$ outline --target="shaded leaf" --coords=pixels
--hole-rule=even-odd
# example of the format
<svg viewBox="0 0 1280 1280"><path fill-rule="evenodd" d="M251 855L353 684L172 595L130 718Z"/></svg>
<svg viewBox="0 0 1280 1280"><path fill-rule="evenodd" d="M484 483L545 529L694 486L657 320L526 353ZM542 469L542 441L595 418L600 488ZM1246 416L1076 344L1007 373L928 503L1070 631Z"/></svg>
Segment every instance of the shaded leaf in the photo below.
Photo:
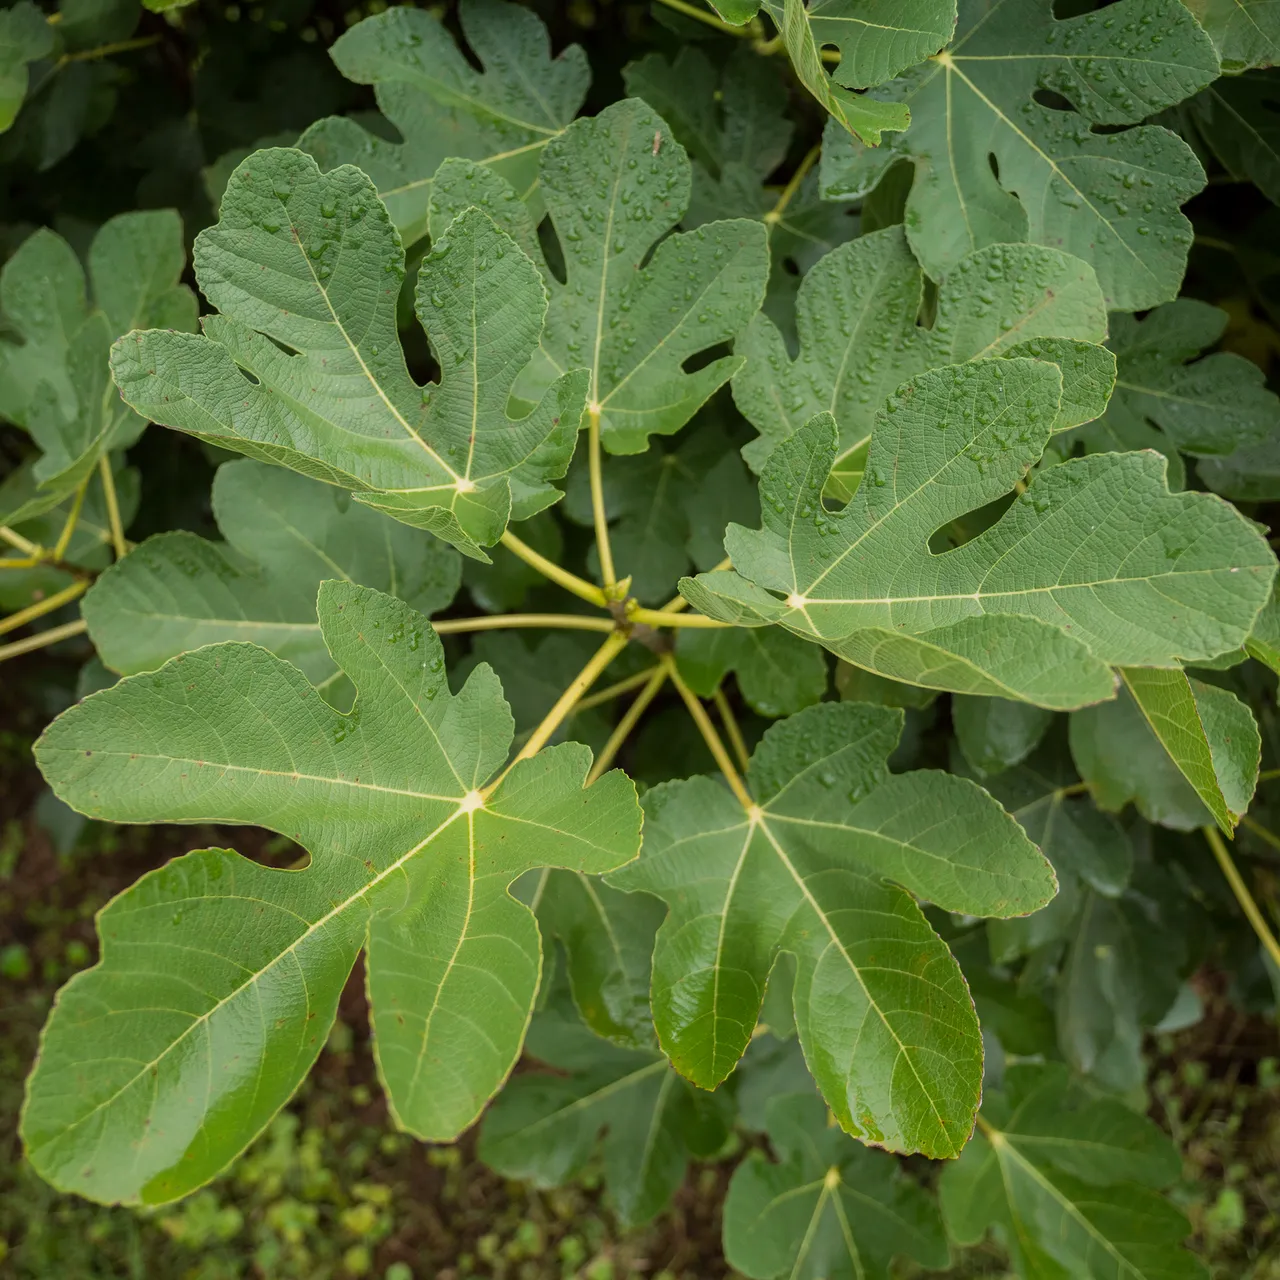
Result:
<svg viewBox="0 0 1280 1280"><path fill-rule="evenodd" d="M861 1147L827 1124L826 1109L815 1096L776 1096L768 1106L768 1130L777 1163L754 1151L736 1168L725 1203L723 1235L726 1260L743 1275L764 1280L785 1276L800 1280L888 1280L893 1257L908 1257L931 1270L947 1266L949 1254L936 1202L885 1155Z"/></svg>
<svg viewBox="0 0 1280 1280"><path fill-rule="evenodd" d="M490 165L526 197L537 191L539 154L549 141L565 129L582 105L591 75L582 48L572 44L553 59L544 23L527 7L498 0L462 0L458 16L470 50L483 69L477 70L435 14L408 5L389 8L356 24L333 44L329 52L341 72L356 83L373 85L379 108L404 140L396 143L350 119L331 117L314 124L303 134L298 146L314 155L325 170L352 163L368 173L406 245L425 234L433 176L446 157L461 157Z"/></svg>
<svg viewBox="0 0 1280 1280"><path fill-rule="evenodd" d="M1275 77L1259 71L1236 76L1225 76L1196 95L1183 108L1195 133L1200 136L1229 174L1240 181L1252 181L1273 203L1280 203L1280 114L1277 110L1277 87Z"/></svg>
<svg viewBox="0 0 1280 1280"><path fill-rule="evenodd" d="M1226 690L1188 677L1182 671L1124 670L1125 693L1116 702L1072 714L1071 744L1076 763L1102 808L1118 810L1131 800L1148 820L1187 831L1212 819L1229 835L1252 796L1258 773L1261 740L1249 708Z"/></svg>
<svg viewBox="0 0 1280 1280"><path fill-rule="evenodd" d="M1129 316L1113 316L1110 344L1117 357L1116 389L1102 417L1079 431L1091 451L1155 448L1172 456L1177 450L1199 457L1226 456L1268 440L1280 431L1280 399L1265 386L1263 372L1249 360L1228 351L1197 357L1220 339L1227 323L1227 313L1196 300L1181 299L1150 312L1141 321Z"/></svg>
<svg viewBox="0 0 1280 1280"><path fill-rule="evenodd" d="M87 275L69 244L53 231L43 228L26 239L0 272L0 306L12 338L0 342L0 416L27 429L42 454L30 472L31 486L19 494L9 489L0 508L0 520L13 525L55 507L88 477L106 452L134 444L146 423L115 395L106 367L111 342L130 329L142 325L189 331L195 327L196 305L190 290L178 283L185 261L181 221L172 210L124 213L104 223L89 246Z"/></svg>
<svg viewBox="0 0 1280 1280"><path fill-rule="evenodd" d="M1280 14L1273 0L1182 0L1212 40L1220 58L1224 73L1236 73L1246 69L1274 65L1280 57Z"/></svg>
<svg viewBox="0 0 1280 1280"><path fill-rule="evenodd" d="M542 869L530 903L535 911L545 939L559 938L567 953L567 973L574 1004L590 1031L623 1047L651 1051L656 1044L649 1006L649 988L653 940L664 914L661 904L645 895L626 894L595 877L576 872Z"/></svg>
<svg viewBox="0 0 1280 1280"><path fill-rule="evenodd" d="M20 0L0 14L0 132L7 130L12 124L26 96L29 83L29 64L47 56L52 52L54 41L53 31L41 10L29 0Z"/></svg>
<svg viewBox="0 0 1280 1280"><path fill-rule="evenodd" d="M993 775L1022 762L1039 743L1052 721L1052 713L1040 708L999 698L982 698L956 694L952 700L952 721L960 747L969 763L982 775Z"/></svg>
<svg viewBox="0 0 1280 1280"><path fill-rule="evenodd" d="M734 674L743 697L757 713L772 718L793 714L821 700L828 687L827 660L819 649L777 628L691 629L678 632L676 654L681 677L700 697L712 697L730 671Z"/></svg>
<svg viewBox="0 0 1280 1280"><path fill-rule="evenodd" d="M985 1101L978 1134L956 1164L945 1171L940 1185L942 1209L949 1235L959 1245L977 1244L994 1225L1021 1275L1098 1280L1200 1280L1208 1274L1201 1262L1179 1244L1190 1231L1185 1217L1157 1190L1177 1178L1181 1165L1173 1144L1151 1121L1115 1101L1090 1099L1083 1089L1070 1084L1062 1067L1019 1065L1008 1069L1005 1092L991 1092Z"/></svg>
<svg viewBox="0 0 1280 1280"><path fill-rule="evenodd" d="M681 1079L660 1054L625 1049L591 1036L561 1001L535 1017L528 1039L529 1054L559 1071L556 1075L524 1071L507 1085L487 1112L480 1132L479 1155L501 1174L545 1187L561 1185L580 1174L598 1146L602 1152L605 1181L623 1224L635 1225L648 1221L666 1206L685 1176L690 1155L709 1156L721 1146L729 1133L722 1096L704 1094Z"/></svg>
<svg viewBox="0 0 1280 1280"><path fill-rule="evenodd" d="M334 578L389 592L426 616L447 607L459 587L460 561L456 553L433 539L353 502L343 493L298 475L246 459L222 465L215 476L211 504L225 543L210 542L182 530L150 537L99 577L81 605L93 640L108 668L126 675L153 669L182 652L229 639L256 643L295 665L333 703L350 705L350 689L325 645L316 613L316 593L321 581Z"/></svg>

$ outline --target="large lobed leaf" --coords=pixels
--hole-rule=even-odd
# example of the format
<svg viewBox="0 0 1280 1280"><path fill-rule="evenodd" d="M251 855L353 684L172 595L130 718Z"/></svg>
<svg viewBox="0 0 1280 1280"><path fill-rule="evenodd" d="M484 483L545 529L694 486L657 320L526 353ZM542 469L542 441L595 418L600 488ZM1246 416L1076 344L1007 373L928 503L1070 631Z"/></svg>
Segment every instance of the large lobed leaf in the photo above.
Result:
<svg viewBox="0 0 1280 1280"><path fill-rule="evenodd" d="M1063 249L1094 266L1111 310L1134 310L1170 300L1181 282L1193 231L1178 207L1203 187L1205 175L1190 148L1172 132L1140 121L1191 96L1219 75L1214 44L1178 0L1120 0L1102 10L1057 20L1048 0L962 0L955 39L945 51L867 96L910 106L912 123L877 150L863 149L843 131L828 124L822 170L826 195L853 197L870 189L896 156L910 159L916 168L905 223L912 248L931 277L943 276L968 252L993 243L1026 240ZM1066 100L1074 111L1041 104L1046 93Z"/></svg>
<svg viewBox="0 0 1280 1280"><path fill-rule="evenodd" d="M602 442L611 453L643 453L651 435L674 434L742 364L741 356L719 356L691 373L683 367L691 358L736 336L760 307L769 273L768 239L763 223L747 218L724 219L669 235L689 206L691 163L664 120L639 99L623 99L591 119L578 120L543 150L540 187L564 258L565 283L545 271L551 297L545 331L535 359L518 383L517 394L530 401L566 370L585 367L590 371L589 408L599 415Z"/></svg>
<svg viewBox="0 0 1280 1280"><path fill-rule="evenodd" d="M520 762L489 792L481 791L507 758L513 724L494 674L479 667L456 696L447 691L441 645L426 620L398 600L347 583L325 582L317 610L326 646L359 691L350 714L335 713L297 669L251 644L210 645L87 699L54 722L36 745L37 762L60 798L83 813L107 820L254 823L294 839L312 855L305 871L267 870L226 849L197 850L150 874L107 906L99 918L102 960L62 990L29 1085L22 1129L28 1156L49 1182L97 1200L154 1203L172 1200L205 1183L245 1147L298 1086L325 1041L342 987L363 946L379 1073L397 1123L424 1139L450 1140L473 1120L517 1060L539 979L541 947L533 914L506 891L520 873L542 864L601 872L624 863L638 848L640 814L631 782L615 771L583 791L591 752L569 743Z"/></svg>
<svg viewBox="0 0 1280 1280"><path fill-rule="evenodd" d="M258 151L235 170L222 202L219 222L196 240L195 265L201 288L220 313L204 317L204 337L143 330L129 335L112 349L112 372L126 401L154 420L214 443L349 489L362 502L437 535L482 561L511 518L527 518L559 497L549 481L565 474L586 395L586 375L578 370L553 380L527 417L513 421L506 413L510 387L539 341L546 302L542 281L524 252L480 210L464 211L434 246L420 272L415 306L441 365L440 382L419 388L408 373L396 328L396 301L405 270L402 245L368 177L348 165L322 175L311 156L287 148Z"/></svg>
<svg viewBox="0 0 1280 1280"><path fill-rule="evenodd" d="M956 1155L970 1135L981 1083L983 1050L971 999L956 963L913 899L913 893L947 910L1001 916L1032 912L1050 899L1055 886L1049 867L1011 819L978 786L933 771L889 776L885 762L902 728L901 712L867 705L823 703L772 726L753 755L746 781L755 803L747 812L729 792L707 777L666 784L647 793L645 839L641 861L611 876L610 884L662 896L671 910L657 937L653 965L653 1013L661 1044L675 1066L702 1088L713 1088L727 1077L749 1044L779 951L795 955L794 1015L807 1062L836 1118L847 1131L871 1144L941 1157Z"/></svg>
<svg viewBox="0 0 1280 1280"><path fill-rule="evenodd" d="M729 527L725 545L736 569L705 574L681 584L686 598L712 616L746 625L781 624L853 662L892 677L967 693L998 694L1063 709L1101 700L1112 692L1105 664L1168 667L1238 649L1270 592L1276 561L1260 532L1233 508L1213 495L1169 493L1161 456L1150 453L1093 455L1039 471L998 521L963 545L939 555L928 548L937 528L1005 495L1040 456L1061 410L1061 376L1054 364L1008 357L935 369L903 385L876 418L865 479L843 511L829 512L821 501L840 438L830 415L818 415L773 453L761 479L763 530Z"/></svg>

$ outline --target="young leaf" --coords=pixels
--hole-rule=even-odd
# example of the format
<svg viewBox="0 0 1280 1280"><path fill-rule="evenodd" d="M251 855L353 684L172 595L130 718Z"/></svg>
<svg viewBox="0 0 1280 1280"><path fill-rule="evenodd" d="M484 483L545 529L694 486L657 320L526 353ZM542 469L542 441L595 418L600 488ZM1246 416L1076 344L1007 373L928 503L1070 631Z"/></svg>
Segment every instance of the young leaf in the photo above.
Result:
<svg viewBox="0 0 1280 1280"><path fill-rule="evenodd" d="M936 1202L886 1155L864 1149L827 1124L826 1107L814 1096L788 1095L773 1098L767 1108L768 1134L778 1162L772 1162L756 1150L736 1168L724 1206L723 1240L726 1258L736 1271L756 1280L785 1276L797 1280L888 1280L892 1258L908 1256L927 1269L945 1268L950 1257Z"/></svg>
<svg viewBox="0 0 1280 1280"><path fill-rule="evenodd" d="M823 699L828 685L827 660L819 649L777 628L686 629L677 636L677 661L682 678L700 697L711 698L729 673L733 671L743 697L757 713L772 718L793 714Z"/></svg>
<svg viewBox="0 0 1280 1280"><path fill-rule="evenodd" d="M1167 666L1239 648L1269 593L1276 560L1260 533L1231 506L1205 494L1170 494L1164 481L1164 460L1155 454L1094 455L1040 471L1000 520L970 541L940 556L929 551L929 538L940 526L1003 496L1040 456L1060 410L1060 374L1051 363L1009 357L924 372L900 388L877 417L869 452L867 477L843 512L826 511L820 498L836 453L838 432L829 414L818 415L774 452L761 479L763 530L753 532L731 524L724 544L736 568L682 582L682 594L710 616L749 626L777 622L861 666L912 642L936 644L957 665L962 631L969 663L991 676L985 689L972 681L957 691L1014 697L1061 709L1110 697L1110 676L1102 663ZM873 668L890 677L943 687L934 675L884 663ZM1030 667L1030 655L1049 661L1052 630L1061 629L1054 667ZM1013 628L1028 648L993 652Z"/></svg>
<svg viewBox="0 0 1280 1280"><path fill-rule="evenodd" d="M1121 673L1130 698L1108 707L1091 708L1072 717L1072 749L1082 773L1105 808L1119 809L1131 798L1147 819L1186 830L1194 820L1204 821L1202 805L1229 837L1250 802L1256 785L1261 746L1258 728L1248 707L1227 690L1195 680L1180 671L1126 669ZM1187 795L1183 779L1200 802Z"/></svg>
<svg viewBox="0 0 1280 1280"><path fill-rule="evenodd" d="M579 369L555 380L526 418L510 420L506 407L514 378L538 343L546 303L538 271L514 242L478 209L461 214L427 256L418 279L416 309L441 364L441 382L419 388L408 374L396 329L396 300L404 270L404 250L367 176L347 165L322 176L310 155L278 148L256 153L233 173L217 225L199 234L194 261L202 290L221 313L204 318L204 337L138 331L115 344L111 369L126 401L157 422L351 490L359 501L437 535L480 561L511 520L526 518L558 498L550 482L567 470L586 393L586 374Z"/></svg>
<svg viewBox="0 0 1280 1280"><path fill-rule="evenodd" d="M762 223L742 218L706 224L692 231L667 235L688 207L691 163L664 120L638 99L627 99L610 106L593 119L578 120L543 150L540 185L565 259L565 284L547 272L551 300L544 337L534 360L517 385L517 394L531 401L562 371L587 366L590 371L590 410L599 415L602 441L612 453L643 453L652 434L673 435L742 364L740 357L721 355L690 374L682 367L691 358L735 337L760 306L769 272L767 237Z"/></svg>
<svg viewBox="0 0 1280 1280"><path fill-rule="evenodd" d="M524 1071L505 1087L485 1115L478 1148L480 1157L499 1173L544 1187L559 1186L580 1174L598 1146L602 1151L605 1181L622 1223L629 1226L645 1223L666 1207L685 1177L690 1156L712 1156L729 1135L723 1095L709 1095L685 1083L658 1052L620 1048L588 1033L563 1001L554 1001L548 1010L535 1016L527 1041L528 1054L556 1070L556 1075Z"/></svg>
<svg viewBox="0 0 1280 1280"><path fill-rule="evenodd" d="M1006 1072L1006 1093L992 1091L985 1100L978 1134L957 1163L944 1172L940 1186L942 1211L950 1237L959 1245L977 1244L994 1225L1021 1275L1104 1280L1202 1280L1209 1275L1198 1259L1179 1245L1190 1229L1185 1217L1157 1191L1178 1177L1181 1162L1172 1143L1153 1123L1115 1100L1095 1100L1069 1081L1062 1067L1017 1065Z"/></svg>
<svg viewBox="0 0 1280 1280"><path fill-rule="evenodd" d="M1055 885L1047 865L1011 819L977 786L948 774L926 772L889 776L885 762L902 729L902 713L888 708L826 702L770 727L752 759L746 783L756 803L747 811L711 778L694 778L654 789L646 795L645 843L641 861L609 878L616 887L654 893L671 908L654 951L653 1009L660 1042L676 1068L705 1089L726 1079L751 1039L771 969L781 949L796 955L795 1014L806 1059L838 1121L852 1135L891 1149L945 1157L957 1154L970 1133L980 1085L982 1054L977 1022L960 971L910 895L916 894L947 910L1002 916L1033 911L1051 898Z"/></svg>
<svg viewBox="0 0 1280 1280"><path fill-rule="evenodd" d="M898 385L924 370L981 357L1030 355L1059 363L1064 378L1064 409L1055 431L1091 419L1103 411L1114 380L1114 360L1098 346L1108 330L1105 304L1092 270L1083 262L1042 247L999 245L967 255L940 283L934 324L928 329L918 323L923 301L923 277L899 225L864 236L829 253L804 276L795 307L801 353L793 361L775 324L757 315L738 347L747 362L732 380L735 403L762 435L743 450L748 463L758 472L779 443L793 436L815 413L830 412L841 429L833 486L846 499L861 481L875 415Z"/></svg>
<svg viewBox="0 0 1280 1280"><path fill-rule="evenodd" d="M298 667L330 703L350 705L350 691L325 646L316 614L316 593L321 581L334 577L390 592L427 616L448 606L460 584L460 559L455 552L431 538L350 501L345 494L298 475L246 459L221 465L214 479L212 509L226 543L212 543L182 530L159 534L142 543L98 578L85 597L81 608L98 652L108 668L126 675L155 668L180 653L224 640L253 641Z"/></svg>
<svg viewBox="0 0 1280 1280"><path fill-rule="evenodd" d="M107 373L107 354L113 339L139 325L194 330L197 304L189 289L178 283L185 261L181 221L172 210L125 213L102 224L88 252L88 277L70 245L53 231L44 228L29 236L0 272L0 302L11 338L0 342L0 417L26 428L42 453L30 473L35 485L18 498L11 489L0 501L0 521L13 525L55 507L90 475L105 453L134 444L146 423L117 399Z"/></svg>
<svg viewBox="0 0 1280 1280"><path fill-rule="evenodd" d="M1127 0L1059 21L1048 0L963 0L954 41L946 51L867 96L910 106L912 126L876 152L861 148L841 130L828 125L823 170L824 194L851 199L867 192L896 157L909 158L917 168L905 215L910 245L931 278L943 277L967 252L995 243L1025 240L1062 249L1092 264L1111 310L1139 310L1173 298L1181 281L1192 232L1178 207L1203 187L1204 174L1192 151L1173 132L1138 123L1202 89L1220 73L1212 42L1178 0ZM1036 100L1045 92L1065 98L1075 111L1057 110Z"/></svg>
<svg viewBox="0 0 1280 1280"><path fill-rule="evenodd" d="M210 645L93 696L55 720L37 745L37 761L59 797L83 813L108 820L255 823L291 837L311 852L311 866L298 872L264 869L225 849L193 852L152 873L110 904L100 918L103 959L64 988L45 1032L22 1121L28 1157L52 1184L101 1201L164 1203L203 1185L247 1145L298 1086L323 1044L343 985L363 945L379 1072L397 1123L424 1139L451 1140L473 1120L517 1059L538 983L541 946L532 913L506 891L518 874L541 864L605 871L635 855L640 818L632 783L616 771L583 791L591 753L575 743L552 748L517 764L490 795L481 790L506 758L513 725L495 676L480 667L456 697L446 687L441 646L426 620L395 598L332 580L321 585L317 611L326 645L359 692L349 716L328 707L297 669L252 644Z"/></svg>
<svg viewBox="0 0 1280 1280"><path fill-rule="evenodd" d="M1117 387L1102 418L1079 431L1089 448L1104 451L1153 447L1171 456L1171 466L1177 466L1177 450L1199 457L1225 456L1268 440L1280 432L1280 398L1266 388L1263 372L1250 361L1234 353L1220 352L1197 359L1202 350L1218 342L1227 323L1227 313L1196 300L1181 299L1151 312L1141 321L1129 316L1114 316L1109 344L1117 358Z"/></svg>
<svg viewBox="0 0 1280 1280"><path fill-rule="evenodd" d="M544 146L565 129L582 105L591 75L582 48L572 44L553 59L545 26L529 8L499 0L462 0L458 17L471 50L484 69L478 72L435 14L410 6L393 7L357 23L334 43L329 52L340 71L356 83L373 85L380 109L404 140L396 143L349 118L329 117L308 128L297 145L314 155L325 170L352 163L370 175L406 245L425 235L433 174L447 157L463 157L491 166L525 196L537 195L539 155Z"/></svg>

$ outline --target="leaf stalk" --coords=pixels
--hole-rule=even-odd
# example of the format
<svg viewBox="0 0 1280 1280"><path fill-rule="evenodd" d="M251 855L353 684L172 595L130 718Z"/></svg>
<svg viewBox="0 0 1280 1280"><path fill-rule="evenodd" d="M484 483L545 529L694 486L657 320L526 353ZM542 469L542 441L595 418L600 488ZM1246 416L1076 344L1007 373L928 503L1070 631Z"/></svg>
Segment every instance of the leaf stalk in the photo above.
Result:
<svg viewBox="0 0 1280 1280"><path fill-rule="evenodd" d="M99 468L103 487L114 554L117 560L122 559L129 551L129 544L125 538L117 494L108 453L104 453L99 460Z"/></svg>
<svg viewBox="0 0 1280 1280"><path fill-rule="evenodd" d="M486 797L493 792L518 761L535 756L549 740L580 699L628 643L628 635L622 631L613 631L575 678L536 728L508 767L483 791Z"/></svg>
<svg viewBox="0 0 1280 1280"><path fill-rule="evenodd" d="M589 409L588 454L589 474L594 526L606 602L615 599L614 589L617 581L609 535L607 514L604 497L602 469L602 455L600 435L600 407L592 405Z"/></svg>
<svg viewBox="0 0 1280 1280"><path fill-rule="evenodd" d="M5 618L0 621L0 635L5 634L58 609L74 600L85 592L89 584L84 580L79 580L60 591Z"/></svg>
<svg viewBox="0 0 1280 1280"><path fill-rule="evenodd" d="M757 808L720 737L701 702L680 677L673 657L668 653L661 660L673 685L680 695L730 788L748 814Z"/></svg>
<svg viewBox="0 0 1280 1280"><path fill-rule="evenodd" d="M596 631L609 633L615 630L615 624L608 618L582 615L545 613L541 614L517 614L489 615L457 619L445 619L431 624L438 634L464 633L488 630L522 628L547 628Z"/></svg>
<svg viewBox="0 0 1280 1280"><path fill-rule="evenodd" d="M1280 947L1262 912L1240 873L1220 833L1214 826L1204 826L1202 832L1241 908L1262 945L1275 965L1280 969Z"/></svg>
<svg viewBox="0 0 1280 1280"><path fill-rule="evenodd" d="M712 697L741 769L745 772L749 766L750 755L735 715L722 688L717 688Z"/></svg>
<svg viewBox="0 0 1280 1280"><path fill-rule="evenodd" d="M30 541L7 526L0 525L0 538L23 553L28 557L39 559L43 557L44 551L39 545Z"/></svg>
<svg viewBox="0 0 1280 1280"><path fill-rule="evenodd" d="M32 636L0 647L0 662L42 648L49 646L87 631L87 623L81 618L69 623L40 632Z"/></svg>
<svg viewBox="0 0 1280 1280"><path fill-rule="evenodd" d="M645 674L644 687L619 721L594 763L587 777L586 785L592 785L611 765L618 752L634 729L640 718L661 689L668 676L668 668L661 664Z"/></svg>
<svg viewBox="0 0 1280 1280"><path fill-rule="evenodd" d="M641 623L654 627L685 627L711 629L730 627L734 624L724 622L699 614L684 615L673 611L648 609L637 606L630 606L626 612L627 621L633 623Z"/></svg>
<svg viewBox="0 0 1280 1280"><path fill-rule="evenodd" d="M598 587L584 579L564 569L521 540L508 529L503 534L500 540L501 545L551 581L578 597L602 608L606 608L609 602L604 592Z"/></svg>

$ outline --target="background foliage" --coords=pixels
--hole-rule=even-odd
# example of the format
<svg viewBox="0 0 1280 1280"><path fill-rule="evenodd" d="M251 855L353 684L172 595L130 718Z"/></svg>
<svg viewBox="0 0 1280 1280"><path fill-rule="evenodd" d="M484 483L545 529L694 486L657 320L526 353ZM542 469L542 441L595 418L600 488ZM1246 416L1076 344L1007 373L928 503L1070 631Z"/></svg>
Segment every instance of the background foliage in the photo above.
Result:
<svg viewBox="0 0 1280 1280"><path fill-rule="evenodd" d="M16 1275L745 1276L1280 1276L1276 1173L1276 691L1280 636L1268 532L1280 491L1276 238L1280 175L1272 84L1280 31L1266 3L817 0L335 7L22 0L0 12L0 486L4 828L0 843L5 1135L15 1158L0 1179L0 1266ZM214 1037L155 1089L180 1094L193 1060L226 1106L164 1119L117 1097L112 1070L182 1004L193 937L230 1044L270 1068L248 1083ZM224 875L262 900L310 855L308 888L279 901L318 945L238 1014L246 935L269 957L273 935L214 886ZM232 761L258 782L173 783L173 756ZM23 1086L55 988L78 973L51 1022L17 1135ZM570 626L483 630L492 615L565 612ZM166 1124L199 1136L184 1168L165 1152ZM616 618L646 642L599 651ZM89 1030L108 1005L124 1031ZM378 799L338 802L362 778Z"/></svg>

